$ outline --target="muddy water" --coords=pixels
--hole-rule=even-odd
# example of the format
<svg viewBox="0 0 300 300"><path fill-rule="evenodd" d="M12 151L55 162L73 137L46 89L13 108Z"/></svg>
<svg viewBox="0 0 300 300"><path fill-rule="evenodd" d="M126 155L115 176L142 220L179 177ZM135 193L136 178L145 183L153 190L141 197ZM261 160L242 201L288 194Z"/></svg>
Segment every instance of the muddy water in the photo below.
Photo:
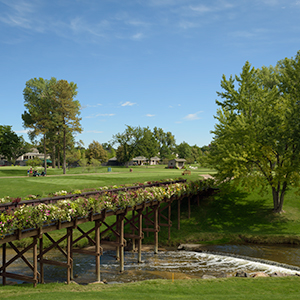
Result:
<svg viewBox="0 0 300 300"><path fill-rule="evenodd" d="M222 245L218 246L208 246L202 249L209 252L169 251L161 251L156 255L151 251L142 252L143 263L137 263L137 253L125 252L125 273L119 273L119 263L116 259L114 251L104 251L104 255L101 258L101 279L109 283L119 283L161 278L166 279L171 279L173 275L175 279L201 278L205 274L219 277L232 276L238 271L244 271L250 273L261 271L268 273L280 272L294 274L300 272L288 268L284 268L271 264L253 261L252 258L257 258L299 267L300 269L300 247L284 246L232 245ZM90 283L96 280L95 269L95 259L90 256L74 253L74 269L75 281L82 284ZM45 282L66 282L66 269L53 266L45 266ZM32 274L20 258L14 263L6 271L32 276ZM61 261L65 261L59 251L54 250L44 258ZM15 254L12 250L8 248L8 259ZM25 256L31 261L32 253ZM238 257L231 257L232 254L238 255ZM244 256L250 258L245 260Z"/></svg>

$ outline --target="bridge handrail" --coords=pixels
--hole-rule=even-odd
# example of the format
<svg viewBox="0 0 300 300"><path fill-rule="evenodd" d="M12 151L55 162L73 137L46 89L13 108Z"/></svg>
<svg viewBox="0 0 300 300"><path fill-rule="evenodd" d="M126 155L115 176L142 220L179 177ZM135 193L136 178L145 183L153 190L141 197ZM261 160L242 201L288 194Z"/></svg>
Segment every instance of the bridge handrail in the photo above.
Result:
<svg viewBox="0 0 300 300"><path fill-rule="evenodd" d="M80 197L84 197L94 195L101 194L109 192L110 193L116 193L121 191L134 190L142 188L167 185L177 183L182 183L186 182L186 179L179 179L177 180L167 181L151 183L152 184L146 184L134 186L118 188L114 189L100 190L86 192L78 194L70 194L51 197L47 197L39 199L25 200L17 202L12 202L0 203L0 213L7 210L13 210L25 204L26 205L33 206L37 205L41 203L50 204L56 203L57 201L69 199L75 199Z"/></svg>

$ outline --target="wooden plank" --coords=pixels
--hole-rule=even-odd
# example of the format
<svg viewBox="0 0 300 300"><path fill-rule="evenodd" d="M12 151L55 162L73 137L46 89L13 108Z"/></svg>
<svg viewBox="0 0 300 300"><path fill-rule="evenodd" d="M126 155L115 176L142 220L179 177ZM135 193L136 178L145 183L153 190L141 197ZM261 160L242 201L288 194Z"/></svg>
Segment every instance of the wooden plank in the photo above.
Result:
<svg viewBox="0 0 300 300"><path fill-rule="evenodd" d="M104 245L110 245L116 247L120 246L120 243L118 242L111 241L101 240L101 244Z"/></svg>
<svg viewBox="0 0 300 300"><path fill-rule="evenodd" d="M142 238L143 240L144 236L142 233L142 236L135 234L125 233L124 236L125 238L138 239Z"/></svg>
<svg viewBox="0 0 300 300"><path fill-rule="evenodd" d="M37 279L32 278L34 277L28 277L30 276L16 274L14 273L5 272L1 274L1 276L5 276L5 277L14 279L19 280L21 280L35 284L37 283Z"/></svg>
<svg viewBox="0 0 300 300"><path fill-rule="evenodd" d="M23 256L23 254L27 252L31 247L32 249L33 244L31 244L28 246L20 252L18 251L17 255L16 255L7 262L0 268L0 272L2 271L4 266L7 267L12 263L19 258Z"/></svg>
<svg viewBox="0 0 300 300"><path fill-rule="evenodd" d="M43 259L42 262L44 264L52 265L66 268L70 268L69 267L68 263L56 261L53 260Z"/></svg>
<svg viewBox="0 0 300 300"><path fill-rule="evenodd" d="M96 253L98 252L82 249L73 249L73 251L72 249L73 253L78 253L90 255L95 256L95 257L100 255L100 253Z"/></svg>

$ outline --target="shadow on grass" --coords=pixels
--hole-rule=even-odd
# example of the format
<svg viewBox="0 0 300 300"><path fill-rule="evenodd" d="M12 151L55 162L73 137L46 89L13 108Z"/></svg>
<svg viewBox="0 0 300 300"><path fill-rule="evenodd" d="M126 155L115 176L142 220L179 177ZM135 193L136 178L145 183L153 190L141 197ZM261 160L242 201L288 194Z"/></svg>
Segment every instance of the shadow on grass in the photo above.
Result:
<svg viewBox="0 0 300 300"><path fill-rule="evenodd" d="M0 177L4 177L19 176L27 176L27 169L23 168L25 169L10 169L0 168Z"/></svg>
<svg viewBox="0 0 300 300"><path fill-rule="evenodd" d="M191 214L191 219L187 219L187 210L186 203L183 207L181 216L182 222L182 227L188 225L191 229L206 232L210 232L232 234L252 234L256 235L279 234L284 233L287 226L287 221L284 216L273 213L271 205L272 203L272 199L268 194L264 197L258 196L254 193L246 193L236 188L230 187L222 187L219 193L210 198L202 199L199 208L195 203L192 207Z"/></svg>

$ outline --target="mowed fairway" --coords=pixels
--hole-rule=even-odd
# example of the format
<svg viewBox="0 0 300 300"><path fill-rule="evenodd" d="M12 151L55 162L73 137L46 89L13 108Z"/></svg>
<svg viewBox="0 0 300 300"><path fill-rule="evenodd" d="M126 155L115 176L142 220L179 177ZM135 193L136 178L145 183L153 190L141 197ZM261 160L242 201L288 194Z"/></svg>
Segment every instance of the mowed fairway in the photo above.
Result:
<svg viewBox="0 0 300 300"><path fill-rule="evenodd" d="M180 177L190 180L196 180L201 178L200 175L203 174L213 173L213 170L203 169L192 170L192 175L188 176L182 176L182 170L172 169L166 169L165 166L151 166L149 167L142 166L138 167L132 167L133 171L128 171L131 169L124 167L113 167L112 172L108 172L107 166L90 170L90 173L86 170L79 168L68 170L66 175L62 175L62 170L53 169L49 169L46 177L26 177L26 167L2 167L0 175L0 198L7 196L14 197L24 197L30 194L38 195L42 197L61 190L65 190L70 192L76 189L83 190L93 188L97 188L105 186L119 185L129 183L143 182L153 180L172 179ZM6 172L7 176L5 177Z"/></svg>

